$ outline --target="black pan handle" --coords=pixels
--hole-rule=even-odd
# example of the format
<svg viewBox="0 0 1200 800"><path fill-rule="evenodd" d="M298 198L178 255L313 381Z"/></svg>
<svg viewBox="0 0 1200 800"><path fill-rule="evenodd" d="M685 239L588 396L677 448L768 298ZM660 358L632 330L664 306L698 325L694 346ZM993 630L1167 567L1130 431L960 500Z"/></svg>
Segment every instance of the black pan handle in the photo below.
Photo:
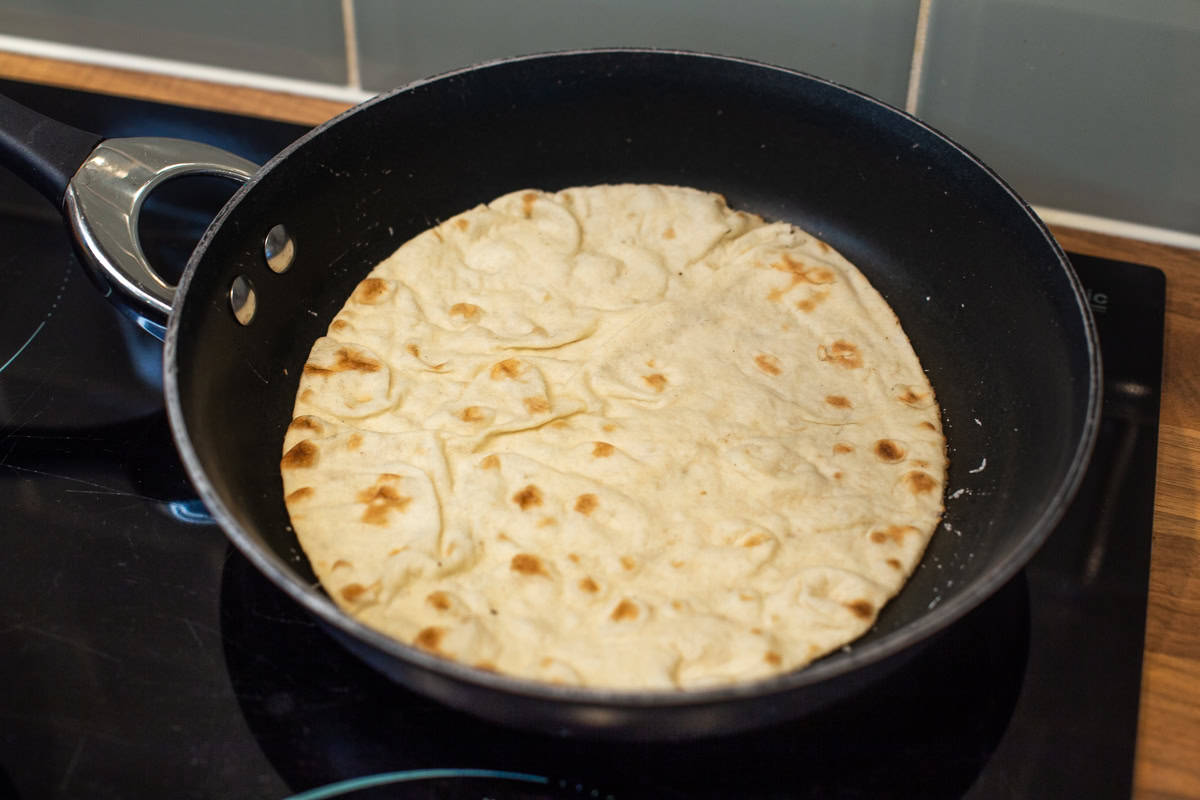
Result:
<svg viewBox="0 0 1200 800"><path fill-rule="evenodd" d="M259 169L254 163L216 147L193 141L152 137L107 139L51 119L0 95L0 162L48 198L65 215L81 260L103 292L144 329L162 339L175 296L175 286L162 278L148 261L139 241L138 222L142 205L153 189L164 181L189 174L210 174L238 181L248 181Z"/></svg>
<svg viewBox="0 0 1200 800"><path fill-rule="evenodd" d="M37 190L60 210L68 184L76 172L104 137L54 120L0 95L0 163Z"/></svg>

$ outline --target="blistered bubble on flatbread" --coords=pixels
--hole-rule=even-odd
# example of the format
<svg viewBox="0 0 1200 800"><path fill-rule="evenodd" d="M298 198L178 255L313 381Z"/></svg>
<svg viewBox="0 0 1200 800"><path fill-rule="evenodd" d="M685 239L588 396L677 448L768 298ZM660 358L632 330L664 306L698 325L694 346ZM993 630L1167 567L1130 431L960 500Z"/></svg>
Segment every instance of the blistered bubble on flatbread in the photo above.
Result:
<svg viewBox="0 0 1200 800"><path fill-rule="evenodd" d="M679 186L614 185L513 193L458 215L408 241L358 285L306 361L280 461L285 500L298 538L330 598L355 618L421 650L479 668L556 684L639 689L685 689L746 681L800 668L865 633L915 568L941 518L946 470L945 446L935 395L892 310L859 272L831 247L793 226L729 209L721 196Z"/></svg>

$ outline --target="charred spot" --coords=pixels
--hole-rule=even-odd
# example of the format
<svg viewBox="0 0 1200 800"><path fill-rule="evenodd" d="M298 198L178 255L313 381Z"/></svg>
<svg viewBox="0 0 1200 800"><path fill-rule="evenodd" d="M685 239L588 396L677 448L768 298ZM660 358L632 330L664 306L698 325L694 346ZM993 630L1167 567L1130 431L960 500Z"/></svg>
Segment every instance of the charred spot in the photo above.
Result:
<svg viewBox="0 0 1200 800"><path fill-rule="evenodd" d="M548 575L541 561L537 556L526 553L520 553L513 556L510 563L510 569L515 572L528 576L539 575Z"/></svg>
<svg viewBox="0 0 1200 800"><path fill-rule="evenodd" d="M779 653L772 651L767 651L764 656L764 661L771 666L779 666L782 662L782 658Z"/></svg>
<svg viewBox="0 0 1200 800"><path fill-rule="evenodd" d="M453 304L449 309L449 316L460 316L466 319L472 319L479 315L480 311L480 307L470 303L461 302Z"/></svg>
<svg viewBox="0 0 1200 800"><path fill-rule="evenodd" d="M779 360L775 357L767 354L760 354L754 358L755 365L763 372L772 375L777 375L781 374L781 368Z"/></svg>
<svg viewBox="0 0 1200 800"><path fill-rule="evenodd" d="M512 500L523 510L527 510L532 507L542 505L543 497L539 488L531 483L513 495Z"/></svg>
<svg viewBox="0 0 1200 800"><path fill-rule="evenodd" d="M446 633L446 629L438 626L430 626L419 631L414 640L414 644L422 649L436 653L440 653L440 646Z"/></svg>
<svg viewBox="0 0 1200 800"><path fill-rule="evenodd" d="M599 585L590 577L584 577L579 581L578 585L581 590L588 593L595 593L599 591Z"/></svg>
<svg viewBox="0 0 1200 800"><path fill-rule="evenodd" d="M898 443L889 439L881 439L876 442L873 449L876 456L879 460L890 463L894 463L903 460L906 454L904 448Z"/></svg>
<svg viewBox="0 0 1200 800"><path fill-rule="evenodd" d="M936 431L938 430L937 426L933 423L926 420L919 423L919 427L932 431Z"/></svg>
<svg viewBox="0 0 1200 800"><path fill-rule="evenodd" d="M324 434L324 428L318 418L309 415L305 415L292 420L288 427L288 431L311 431L319 435Z"/></svg>
<svg viewBox="0 0 1200 800"><path fill-rule="evenodd" d="M523 399L523 403L530 414L544 413L550 410L550 403L544 396L530 396Z"/></svg>
<svg viewBox="0 0 1200 800"><path fill-rule="evenodd" d="M529 218L532 216L533 206L539 196L534 192L527 192L522 197L522 212L525 218Z"/></svg>
<svg viewBox="0 0 1200 800"><path fill-rule="evenodd" d="M591 456L598 458L605 458L611 456L615 449L613 445L607 442L599 441L595 441Z"/></svg>
<svg viewBox="0 0 1200 800"><path fill-rule="evenodd" d="M917 393L911 386L906 386L903 390L897 397L900 402L910 406L920 406L925 405L930 396L928 392Z"/></svg>
<svg viewBox="0 0 1200 800"><path fill-rule="evenodd" d="M598 507L598 499L596 495L591 493L586 493L578 496L574 508L575 511L585 515L589 515Z"/></svg>
<svg viewBox="0 0 1200 800"><path fill-rule="evenodd" d="M367 506L360 518L363 523L381 526L387 524L389 513L394 510L402 513L412 501L411 497L400 494L393 486L378 483L373 486L359 492L356 499ZM380 475L380 480L390 480L400 477L389 474Z"/></svg>
<svg viewBox="0 0 1200 800"><path fill-rule="evenodd" d="M830 405L837 408L847 409L852 407L852 404L850 400L844 396L838 395L829 395L825 397L825 402Z"/></svg>
<svg viewBox="0 0 1200 800"><path fill-rule="evenodd" d="M905 537L911 534L919 534L919 530L913 526L903 525L891 525L886 528L873 531L869 534L870 540L875 543L880 544L890 541L897 544L903 543Z"/></svg>
<svg viewBox="0 0 1200 800"><path fill-rule="evenodd" d="M340 591L342 598L348 602L354 602L369 590L360 583L355 582L343 586Z"/></svg>
<svg viewBox="0 0 1200 800"><path fill-rule="evenodd" d="M490 372L490 376L493 380L510 379L516 378L520 373L521 363L518 359L510 358L497 363L492 368Z"/></svg>
<svg viewBox="0 0 1200 800"><path fill-rule="evenodd" d="M288 469L312 468L317 464L319 457L319 448L310 440L303 440L288 450L281 459L281 469Z"/></svg>
<svg viewBox="0 0 1200 800"><path fill-rule="evenodd" d="M818 359L846 369L853 369L860 368L863 364L860 352L854 344L841 340L837 340L827 347L823 345L818 346Z"/></svg>
<svg viewBox="0 0 1200 800"><path fill-rule="evenodd" d="M893 558L888 558L885 563L890 567L895 570L900 570L902 566L901 562L897 559Z"/></svg>
<svg viewBox="0 0 1200 800"><path fill-rule="evenodd" d="M875 614L875 608L872 603L864 599L859 599L843 605L855 615L861 619L869 619Z"/></svg>
<svg viewBox="0 0 1200 800"><path fill-rule="evenodd" d="M302 487L286 495L285 500L288 503L294 503L298 501L307 499L311 497L315 494L315 489L312 487Z"/></svg>
<svg viewBox="0 0 1200 800"><path fill-rule="evenodd" d="M435 591L427 595L426 602L434 608L440 611L445 611L450 609L452 605L450 598L445 592L439 591Z"/></svg>
<svg viewBox="0 0 1200 800"><path fill-rule="evenodd" d="M660 373L654 373L652 374L642 376L644 381L657 392L663 392L668 382L666 377Z"/></svg>
<svg viewBox="0 0 1200 800"><path fill-rule="evenodd" d="M349 323L342 319L334 319L330 326L330 330L334 332L341 332L350 327Z"/></svg>
<svg viewBox="0 0 1200 800"><path fill-rule="evenodd" d="M380 362L362 354L353 351L343 346L336 351L334 364L327 366L321 366L310 363L306 363L303 368L303 373L307 375L327 375L344 372L353 371L371 373L378 371L384 367Z"/></svg>
<svg viewBox="0 0 1200 800"><path fill-rule="evenodd" d="M914 494L918 495L932 492L938 485L937 481L927 473L919 470L915 470L905 473L904 480L910 491Z"/></svg>
<svg viewBox="0 0 1200 800"><path fill-rule="evenodd" d="M622 599L612 612L610 617L615 621L635 620L639 615L639 610L636 604L627 599Z"/></svg>
<svg viewBox="0 0 1200 800"><path fill-rule="evenodd" d="M387 281L374 277L369 277L360 282L352 294L352 300L358 303L371 305L377 303L386 296L389 287Z"/></svg>

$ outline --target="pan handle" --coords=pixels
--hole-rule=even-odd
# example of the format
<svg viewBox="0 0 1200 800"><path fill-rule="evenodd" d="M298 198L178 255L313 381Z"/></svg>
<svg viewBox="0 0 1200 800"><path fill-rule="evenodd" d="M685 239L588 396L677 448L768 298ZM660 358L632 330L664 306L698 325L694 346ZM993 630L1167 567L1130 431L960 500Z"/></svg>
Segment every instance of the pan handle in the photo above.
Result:
<svg viewBox="0 0 1200 800"><path fill-rule="evenodd" d="M106 295L132 315L142 328L161 337L175 297L175 286L166 282L147 261L139 241L138 222L142 205L153 189L166 180L192 174L214 175L240 181L248 180L258 169L254 163L210 145L187 140L145 137L108 139L97 145L68 182L62 207L83 261Z"/></svg>
<svg viewBox="0 0 1200 800"><path fill-rule="evenodd" d="M41 193L63 212L71 229L80 258L105 295L133 317L142 328L161 338L174 300L175 286L166 282L147 261L139 240L138 221L142 205L153 189L164 181L190 174L209 174L245 182L259 169L256 164L219 148L193 141L163 138L106 138L62 123L0 95L0 163Z"/></svg>

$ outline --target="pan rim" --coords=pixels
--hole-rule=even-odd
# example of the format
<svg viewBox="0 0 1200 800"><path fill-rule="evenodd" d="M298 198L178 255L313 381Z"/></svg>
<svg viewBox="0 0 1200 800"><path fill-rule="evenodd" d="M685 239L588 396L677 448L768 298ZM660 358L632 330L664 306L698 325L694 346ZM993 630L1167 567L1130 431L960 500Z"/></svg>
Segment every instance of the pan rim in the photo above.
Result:
<svg viewBox="0 0 1200 800"><path fill-rule="evenodd" d="M814 686L889 659L950 626L1011 580L1041 546L1063 517L1088 467L1099 431L1103 384L1098 335L1084 289L1067 257L1045 223L1006 181L974 154L937 129L898 108L865 93L813 74L745 58L678 49L622 47L561 50L488 60L415 81L380 94L341 113L309 131L271 158L230 198L200 239L180 280L164 343L164 387L170 428L186 470L203 502L229 539L269 580L322 622L400 662L431 671L457 682L528 699L612 708L639 708L705 706L786 693ZM694 689L632 689L562 686L481 670L433 655L381 633L346 615L318 588L301 582L277 554L256 542L212 487L192 441L182 409L177 361L181 309L186 304L192 279L209 245L224 222L264 176L286 163L289 155L342 120L380 103L427 85L462 75L523 62L606 55L683 57L736 64L821 84L851 95L894 115L951 148L1000 188L1010 198L1048 244L1071 287L1083 326L1089 370L1086 410L1072 460L1057 487L1009 557L961 593L876 641L848 646L801 669L756 680Z"/></svg>

